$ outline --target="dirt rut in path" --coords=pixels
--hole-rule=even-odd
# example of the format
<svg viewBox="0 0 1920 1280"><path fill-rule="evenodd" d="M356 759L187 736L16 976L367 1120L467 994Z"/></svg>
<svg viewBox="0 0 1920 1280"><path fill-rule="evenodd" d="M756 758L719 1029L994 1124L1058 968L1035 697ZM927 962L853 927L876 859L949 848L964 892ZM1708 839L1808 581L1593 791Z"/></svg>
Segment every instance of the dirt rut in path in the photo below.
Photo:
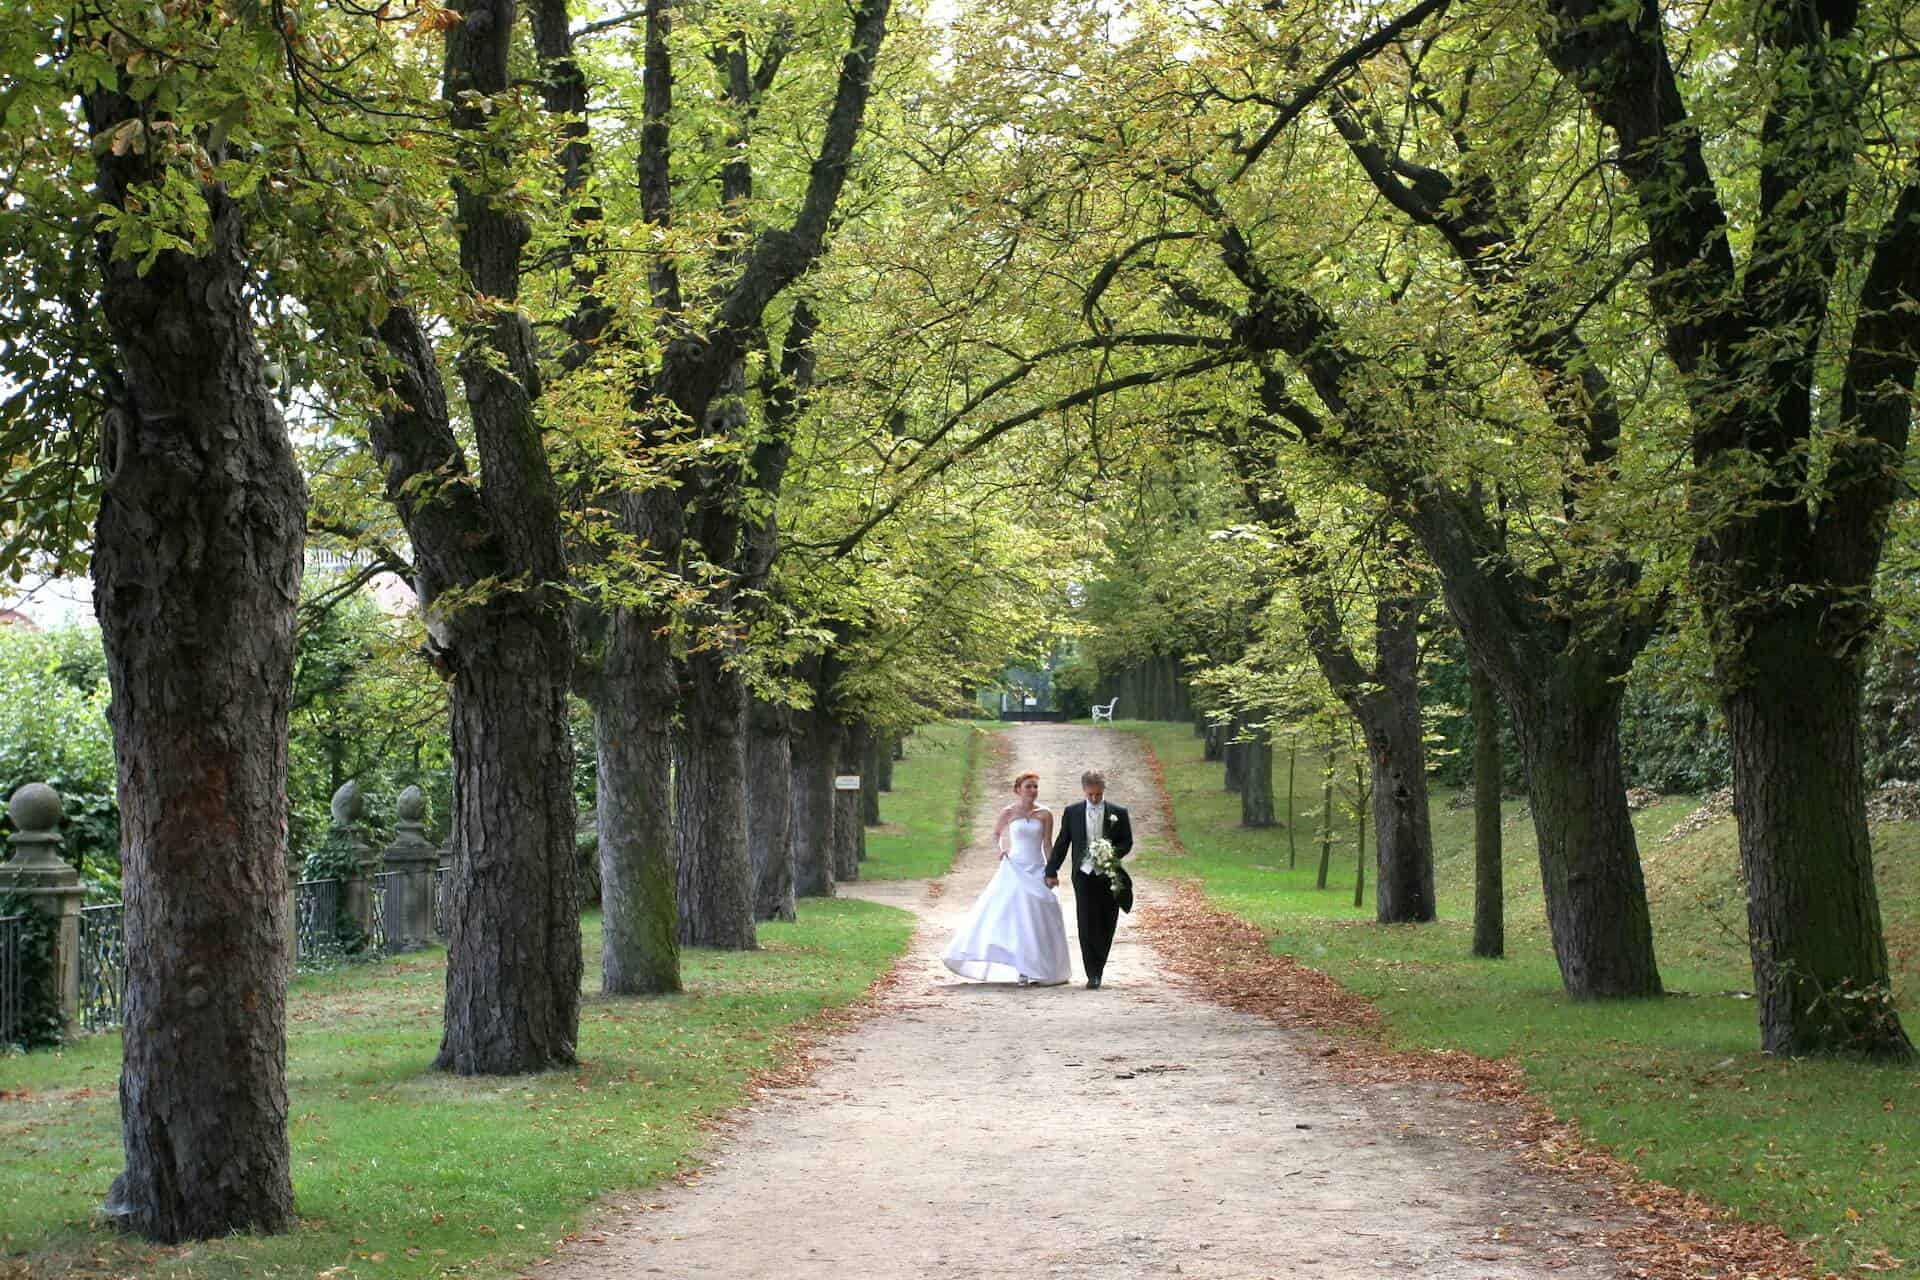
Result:
<svg viewBox="0 0 1920 1280"><path fill-rule="evenodd" d="M1530 1177L1500 1151L1464 1139L1499 1123L1498 1112L1417 1084L1357 1087L1334 1080L1316 1060L1320 1040L1205 1002L1161 972L1153 954L1124 917L1102 991L1086 991L1078 980L1066 988L1031 989L960 982L939 965L939 952L996 865L987 837L1008 788L997 776L981 780L972 846L938 898L916 885L849 886L847 891L913 909L922 921L902 979L864 1026L828 1045L815 1082L744 1117L694 1183L651 1195L655 1211L609 1213L596 1233L539 1274L588 1278L653 1276L856 1280L863 1277L1464 1277L1615 1276L1611 1255L1592 1245L1603 1229L1567 1203L1567 1184ZM1105 768L1111 797L1134 814L1139 895L1153 897L1156 839L1164 824L1145 751L1129 734L1048 724L1007 730L1006 774L1031 767L1043 775L1042 801L1057 810L1076 797L1082 769ZM1059 893L1072 931L1071 889Z"/></svg>

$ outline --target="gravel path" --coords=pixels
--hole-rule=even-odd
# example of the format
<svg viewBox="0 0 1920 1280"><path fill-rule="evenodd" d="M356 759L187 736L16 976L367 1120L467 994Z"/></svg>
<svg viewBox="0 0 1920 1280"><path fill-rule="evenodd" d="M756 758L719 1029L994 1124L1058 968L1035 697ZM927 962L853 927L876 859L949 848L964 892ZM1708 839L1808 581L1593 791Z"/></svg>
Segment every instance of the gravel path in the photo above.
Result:
<svg viewBox="0 0 1920 1280"><path fill-rule="evenodd" d="M1580 1242L1600 1226L1567 1204L1567 1185L1531 1178L1493 1145L1464 1140L1499 1123L1498 1112L1420 1085L1358 1087L1335 1080L1316 1060L1317 1039L1205 1002L1159 971L1154 954L1124 916L1101 992L1076 982L1051 990L970 984L951 977L937 959L946 939L996 864L986 838L1007 786L998 776L981 780L973 846L937 896L918 883L850 886L848 891L916 911L922 922L901 981L860 1028L830 1043L815 1081L745 1116L692 1184L656 1194L652 1211L610 1211L598 1230L539 1273L577 1279L645 1276L860 1280L867 1277L1379 1277L1615 1276L1613 1258ZM1162 822L1144 747L1123 732L1032 724L1005 733L1011 754L994 773L1032 768L1043 774L1042 802L1058 809L1076 797L1080 770L1096 764L1108 771L1110 796L1132 811L1139 851L1134 869L1142 899L1156 895L1154 850ZM1061 888L1067 926L1074 928L1070 889Z"/></svg>

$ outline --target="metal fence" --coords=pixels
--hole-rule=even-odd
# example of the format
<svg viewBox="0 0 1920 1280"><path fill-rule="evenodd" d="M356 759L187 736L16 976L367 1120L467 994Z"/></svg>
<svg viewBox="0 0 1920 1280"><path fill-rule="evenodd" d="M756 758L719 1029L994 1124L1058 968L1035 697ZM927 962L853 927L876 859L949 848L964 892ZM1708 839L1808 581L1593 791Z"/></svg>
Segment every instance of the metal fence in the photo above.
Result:
<svg viewBox="0 0 1920 1280"><path fill-rule="evenodd" d="M335 879L298 881L295 889L294 902L296 965L305 968L321 967L338 958L342 952L338 932L341 882Z"/></svg>
<svg viewBox="0 0 1920 1280"><path fill-rule="evenodd" d="M123 1021L127 967L123 903L116 903L82 908L79 919L79 1011L82 1030L95 1031L119 1025Z"/></svg>
<svg viewBox="0 0 1920 1280"><path fill-rule="evenodd" d="M128 958L124 924L124 904L118 902L81 908L78 924L79 1021L81 1029L91 1033L120 1025L124 1017ZM298 881L294 896L295 954L299 969L325 969L339 962L347 952L339 933L343 886L338 879ZM395 872L373 875L369 885L372 924L366 950L375 955L391 954L430 941L407 937L422 884L409 873ZM11 1043L22 1031L29 1004L27 948L35 944L28 915L0 917L0 1045ZM436 868L424 886L435 933L445 935L443 887L447 868Z"/></svg>
<svg viewBox="0 0 1920 1280"><path fill-rule="evenodd" d="M434 931L437 936L444 939L448 936L448 924L446 916L446 881L449 868L441 865L434 870L431 880L431 918Z"/></svg>
<svg viewBox="0 0 1920 1280"><path fill-rule="evenodd" d="M412 918L410 910L412 877L409 873L383 872L373 875L370 883L372 927L370 931L369 946L377 954L387 954L406 949L410 942L405 935L408 923Z"/></svg>
<svg viewBox="0 0 1920 1280"><path fill-rule="evenodd" d="M27 926L27 916L0 916L0 1045L13 1043L22 1029L21 1024L27 1012L28 994L26 987L26 948L32 943L32 935Z"/></svg>

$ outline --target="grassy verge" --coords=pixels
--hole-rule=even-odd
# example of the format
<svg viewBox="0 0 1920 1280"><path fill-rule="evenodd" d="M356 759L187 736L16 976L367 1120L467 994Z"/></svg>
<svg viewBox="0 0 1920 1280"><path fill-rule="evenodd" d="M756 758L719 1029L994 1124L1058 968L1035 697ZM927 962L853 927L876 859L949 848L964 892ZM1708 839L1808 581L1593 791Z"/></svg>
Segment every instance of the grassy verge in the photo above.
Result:
<svg viewBox="0 0 1920 1280"><path fill-rule="evenodd" d="M947 873L964 842L971 783L983 733L991 732L969 723L951 723L920 728L907 741L905 758L894 764L893 791L881 795L882 826L867 831L867 860L860 866L862 880L931 879Z"/></svg>
<svg viewBox="0 0 1920 1280"><path fill-rule="evenodd" d="M645 1000L586 997L578 1069L514 1079L455 1079L426 1069L438 1043L445 954L434 951L296 981L290 1004L289 1059L291 1137L301 1230L279 1238L239 1238L168 1250L111 1235L92 1216L118 1167L118 1035L91 1036L59 1051L0 1059L0 1276L41 1278L93 1276L398 1278L512 1273L548 1252L597 1196L656 1183L692 1158L711 1118L742 1101L754 1073L780 1064L805 1018L858 1000L908 944L912 919L898 910L852 900L807 901L798 925L762 925L760 953L687 952L684 997ZM945 869L953 857L956 803L971 755L965 738L941 729L914 741L889 797L902 831L883 838L884 864L905 875ZM584 940L591 988L599 946L599 920L588 917Z"/></svg>
<svg viewBox="0 0 1920 1280"><path fill-rule="evenodd" d="M1396 1043L1514 1059L1549 1105L1652 1178L1700 1193L1752 1219L1776 1222L1836 1267L1920 1256L1920 1071L1822 1061L1782 1061L1758 1053L1734 830L1726 821L1668 843L1662 839L1695 802L1681 797L1637 814L1667 1000L1579 1004L1564 997L1546 932L1533 833L1519 801L1509 803L1505 825L1508 959L1471 959L1472 815L1442 789L1433 796L1440 924L1385 929L1372 924L1372 895L1359 910L1352 906L1355 865L1352 823L1343 817L1327 890L1317 892L1319 760L1302 752L1294 791L1298 866L1289 867L1287 831L1239 828L1238 798L1223 791L1220 765L1203 762L1200 744L1185 725L1134 723L1159 756L1188 858L1157 870L1194 877L1213 905L1269 930L1273 948L1320 969L1377 1005ZM1920 1021L1913 997L1920 982L1920 824L1888 824L1874 828L1883 904L1908 1029ZM1277 805L1285 815L1285 745L1276 759Z"/></svg>

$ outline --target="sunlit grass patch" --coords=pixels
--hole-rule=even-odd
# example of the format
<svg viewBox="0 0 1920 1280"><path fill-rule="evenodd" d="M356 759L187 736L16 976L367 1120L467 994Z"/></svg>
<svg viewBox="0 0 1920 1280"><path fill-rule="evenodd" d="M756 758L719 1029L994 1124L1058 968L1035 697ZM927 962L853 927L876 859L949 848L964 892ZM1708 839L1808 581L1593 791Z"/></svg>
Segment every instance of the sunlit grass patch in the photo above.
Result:
<svg viewBox="0 0 1920 1280"><path fill-rule="evenodd" d="M880 796L881 827L867 829L867 859L860 867L862 880L932 879L949 871L964 839L966 818L960 798L964 784L977 763L980 737L992 730L965 722L922 727L907 740L905 758L894 763L893 790Z"/></svg>
<svg viewBox="0 0 1920 1280"><path fill-rule="evenodd" d="M208 1277L336 1274L369 1278L501 1273L543 1253L595 1196L665 1177L694 1155L709 1118L739 1103L751 1074L776 1062L803 1019L857 999L905 947L912 920L892 909L849 900L805 903L800 923L763 926L760 952L688 952L686 995L663 999L584 998L578 1068L525 1077L465 1079L433 1071L444 957L436 953L297 981L289 1039L290 1132L302 1230L288 1236L156 1249L106 1233L92 1218L119 1166L117 1104L118 1036L92 1036L62 1051L0 1059L0 1137L9 1156L0 1172L0 1273L38 1277L125 1274ZM587 952L597 954L597 921L588 917Z"/></svg>

